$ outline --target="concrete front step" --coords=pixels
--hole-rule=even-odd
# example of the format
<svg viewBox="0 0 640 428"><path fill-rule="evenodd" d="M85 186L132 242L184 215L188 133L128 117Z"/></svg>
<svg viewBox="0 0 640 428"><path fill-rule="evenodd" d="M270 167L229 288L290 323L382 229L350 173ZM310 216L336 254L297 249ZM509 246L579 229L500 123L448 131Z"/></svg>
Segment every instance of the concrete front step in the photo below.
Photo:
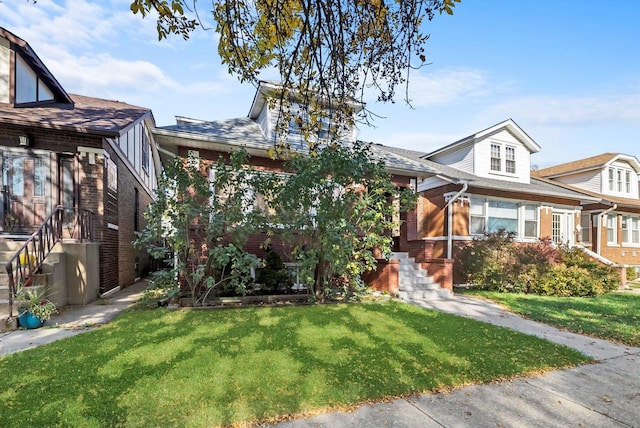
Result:
<svg viewBox="0 0 640 428"><path fill-rule="evenodd" d="M431 282L427 283L408 285L400 285L399 288L400 291L412 291L433 290L437 290L441 288L439 283L434 282Z"/></svg>
<svg viewBox="0 0 640 428"><path fill-rule="evenodd" d="M399 291L398 297L403 300L429 300L447 298L451 296L451 292L447 289L441 288L431 290L409 291Z"/></svg>

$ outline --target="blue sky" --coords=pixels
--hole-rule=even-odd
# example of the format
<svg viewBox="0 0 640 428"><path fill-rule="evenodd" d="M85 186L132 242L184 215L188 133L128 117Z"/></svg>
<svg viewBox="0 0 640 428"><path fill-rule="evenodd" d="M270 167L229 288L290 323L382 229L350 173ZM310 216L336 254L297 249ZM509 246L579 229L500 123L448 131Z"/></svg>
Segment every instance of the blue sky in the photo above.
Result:
<svg viewBox="0 0 640 428"><path fill-rule="evenodd" d="M361 126L360 139L428 152L509 118L515 120L543 149L532 157L533 164L543 167L609 151L640 156L640 1L603 2L598 0L461 0L453 16L443 15L426 24L424 31L432 35L426 46L429 65L412 74L410 87L413 109L407 106L400 95L394 104L367 103L368 108L384 118L376 120L375 128ZM68 92L123 101L152 109L158 126L173 124L175 115L211 120L246 116L254 95L254 88L229 75L217 56L217 38L214 31L199 31L186 42L177 36L158 43L153 20L134 16L129 10L130 0L38 0L35 5L24 0L5 0L0 3L0 25L28 42ZM264 79L274 79L275 75L265 75Z"/></svg>

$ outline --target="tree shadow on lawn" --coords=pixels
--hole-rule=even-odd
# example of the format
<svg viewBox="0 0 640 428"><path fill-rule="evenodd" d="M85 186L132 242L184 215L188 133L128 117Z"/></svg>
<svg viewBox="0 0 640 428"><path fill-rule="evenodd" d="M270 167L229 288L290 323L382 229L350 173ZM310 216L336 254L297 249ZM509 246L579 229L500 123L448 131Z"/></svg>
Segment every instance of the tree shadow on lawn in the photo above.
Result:
<svg viewBox="0 0 640 428"><path fill-rule="evenodd" d="M133 312L98 330L0 360L3 376L0 399L4 404L0 418L11 426L25 423L53 425L168 425L209 426L267 419L290 414L300 414L373 400L493 380L585 361L578 353L542 340L468 319L426 310L395 302L363 304L167 312L163 311Z"/></svg>

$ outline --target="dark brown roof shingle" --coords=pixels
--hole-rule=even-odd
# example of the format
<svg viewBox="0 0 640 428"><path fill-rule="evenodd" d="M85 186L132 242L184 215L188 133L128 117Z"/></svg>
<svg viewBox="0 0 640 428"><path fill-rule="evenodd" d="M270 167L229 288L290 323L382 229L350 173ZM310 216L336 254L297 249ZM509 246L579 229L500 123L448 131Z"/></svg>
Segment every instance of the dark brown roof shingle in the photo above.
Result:
<svg viewBox="0 0 640 428"><path fill-rule="evenodd" d="M5 123L54 129L69 130L80 132L110 136L116 136L127 127L136 121L151 114L151 109L135 106L123 102L70 94L75 104L53 104L44 106L16 107L6 104L0 104L0 123Z"/></svg>

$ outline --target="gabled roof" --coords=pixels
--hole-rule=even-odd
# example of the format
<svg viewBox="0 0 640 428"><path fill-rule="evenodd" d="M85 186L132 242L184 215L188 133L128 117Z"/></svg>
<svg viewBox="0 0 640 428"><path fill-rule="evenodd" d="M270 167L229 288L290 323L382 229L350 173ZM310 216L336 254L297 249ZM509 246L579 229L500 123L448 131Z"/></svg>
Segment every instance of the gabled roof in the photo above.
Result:
<svg viewBox="0 0 640 428"><path fill-rule="evenodd" d="M463 171L459 169L424 159L425 153L404 149L386 146L380 146L382 149L424 164L434 171L436 175L447 180L455 182L465 182L471 187L480 188L495 191L521 192L523 196L528 194L535 195L544 195L593 203L598 202L600 198L591 196L579 189L568 189L549 180L543 180L532 177L530 183L509 182L507 188L503 180L481 177Z"/></svg>
<svg viewBox="0 0 640 428"><path fill-rule="evenodd" d="M626 198L608 195L604 195L596 192L590 191L576 187L575 186L559 182L558 181L543 177L539 175L539 171L531 171L532 177L538 180L569 190L583 193L595 199L598 199L598 202L605 205L611 205L615 203L620 207L628 207L640 209L640 200L631 198Z"/></svg>
<svg viewBox="0 0 640 428"><path fill-rule="evenodd" d="M132 124L137 121L151 116L151 109L130 105L122 102L70 94L71 104L64 103L60 104L34 105L27 108L21 108L0 104L0 123L73 131L106 136L117 136Z"/></svg>
<svg viewBox="0 0 640 428"><path fill-rule="evenodd" d="M267 98L273 93L282 89L282 83L278 82L260 81L249 112L248 117L252 119L257 119L260 113L263 109ZM349 103L356 114L358 112L364 108L363 104L354 99ZM295 89L290 89L291 93L295 93Z"/></svg>
<svg viewBox="0 0 640 428"><path fill-rule="evenodd" d="M527 148L531 153L535 153L541 150L541 147L521 128L511 119L508 119L504 121L476 133L470 135L453 143L443 147L435 151L425 154L424 158L430 158L446 151L472 143L482 138L493 134L503 129L507 130Z"/></svg>
<svg viewBox="0 0 640 428"><path fill-rule="evenodd" d="M54 100L50 102L73 104L73 100L47 68L27 42L18 37L4 28L0 27L0 36L8 40L12 45L12 49L23 58L23 59L54 94Z"/></svg>
<svg viewBox="0 0 640 428"><path fill-rule="evenodd" d="M617 160L621 160L629 162L629 163L636 173L640 173L640 163L636 157L618 153L605 153L598 155L538 170L536 174L541 177L552 178L583 172L594 170L601 170Z"/></svg>

